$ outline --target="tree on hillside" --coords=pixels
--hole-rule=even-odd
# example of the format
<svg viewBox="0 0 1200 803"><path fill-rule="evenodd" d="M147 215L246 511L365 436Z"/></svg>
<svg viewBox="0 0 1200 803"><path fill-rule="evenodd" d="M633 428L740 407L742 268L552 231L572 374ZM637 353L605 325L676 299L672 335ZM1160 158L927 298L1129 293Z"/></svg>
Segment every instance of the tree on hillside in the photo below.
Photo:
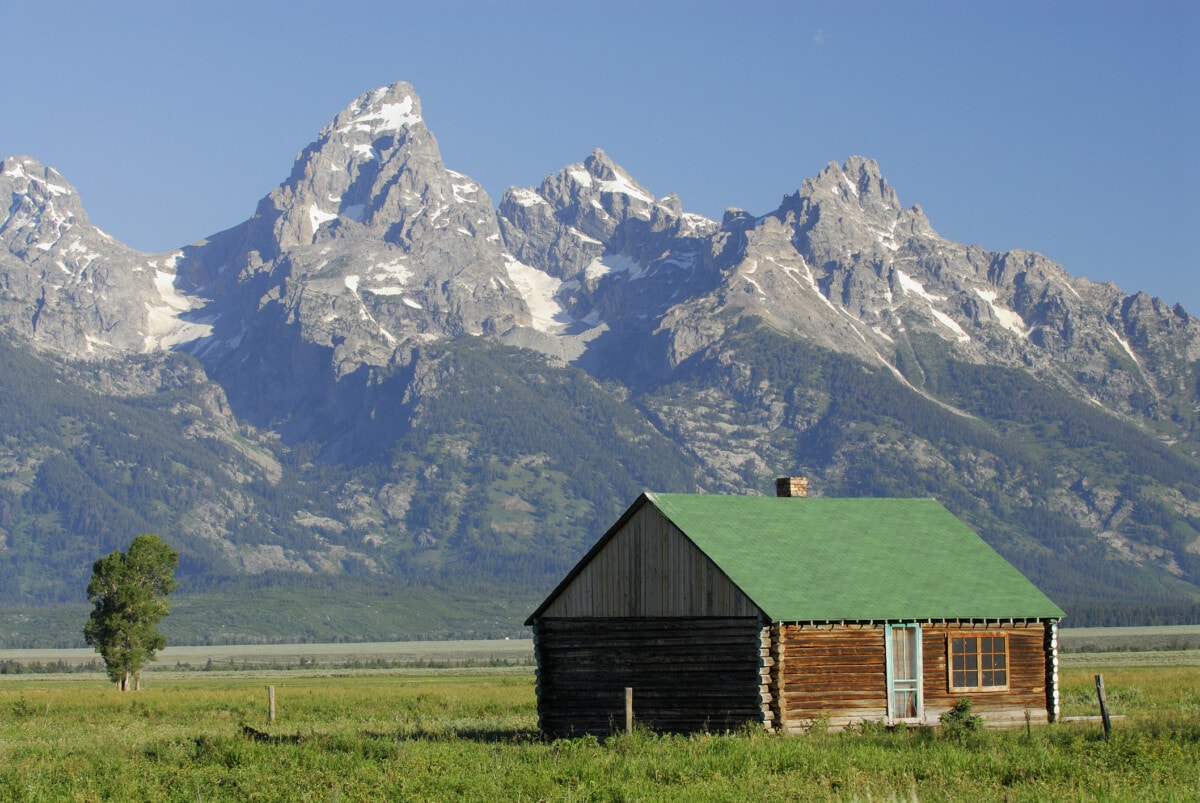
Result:
<svg viewBox="0 0 1200 803"><path fill-rule="evenodd" d="M87 589L89 601L95 604L84 629L85 640L102 655L109 676L124 691L140 687L141 670L166 643L166 638L155 629L158 622L170 612L165 597L177 587L174 571L178 565L178 554L156 534L143 534L134 538L126 552L115 551L94 563L92 576Z"/></svg>

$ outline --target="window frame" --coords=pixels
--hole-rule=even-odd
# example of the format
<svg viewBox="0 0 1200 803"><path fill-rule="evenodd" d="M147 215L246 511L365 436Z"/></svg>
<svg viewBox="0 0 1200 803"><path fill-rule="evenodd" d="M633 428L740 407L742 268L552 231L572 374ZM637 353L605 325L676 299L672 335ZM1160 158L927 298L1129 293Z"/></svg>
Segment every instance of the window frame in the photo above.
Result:
<svg viewBox="0 0 1200 803"><path fill-rule="evenodd" d="M1009 633L1001 631L962 631L946 633L946 658L948 691L953 693L962 692L987 693L1008 691L1010 687L1012 668ZM976 639L976 645L974 653L976 666L972 671L964 668L957 671L964 672L970 671L974 673L976 682L981 682L985 671L983 664L982 639L1000 639L1004 643L1002 652L992 649L987 655L1003 654L1004 658L1004 683L996 685L955 685L954 679L955 671L955 657L954 640L959 639ZM964 655L972 655L961 649L957 654ZM989 671L996 671L994 667Z"/></svg>

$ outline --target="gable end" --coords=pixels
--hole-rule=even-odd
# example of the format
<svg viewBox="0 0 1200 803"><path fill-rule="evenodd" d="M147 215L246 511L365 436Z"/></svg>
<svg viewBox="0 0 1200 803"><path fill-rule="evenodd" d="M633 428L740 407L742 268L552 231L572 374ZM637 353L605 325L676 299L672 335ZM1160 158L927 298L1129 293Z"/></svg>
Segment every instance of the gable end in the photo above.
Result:
<svg viewBox="0 0 1200 803"><path fill-rule="evenodd" d="M652 504L640 504L635 506L580 564L531 618L650 617L752 617L760 615L759 609L704 553Z"/></svg>

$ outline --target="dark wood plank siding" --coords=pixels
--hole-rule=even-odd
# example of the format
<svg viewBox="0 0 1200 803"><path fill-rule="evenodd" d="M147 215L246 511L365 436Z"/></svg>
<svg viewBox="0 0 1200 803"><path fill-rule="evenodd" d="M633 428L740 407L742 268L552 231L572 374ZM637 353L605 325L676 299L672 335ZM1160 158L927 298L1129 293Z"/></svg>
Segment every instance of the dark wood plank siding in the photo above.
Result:
<svg viewBox="0 0 1200 803"><path fill-rule="evenodd" d="M923 676L925 716L928 721L936 722L939 715L953 706L958 699L964 697L971 699L974 713L981 715L991 725L1021 724L1028 709L1032 722L1046 722L1048 718L1047 693L1046 625L1040 622L998 625L927 625L922 628ZM951 692L947 668L948 654L947 637L958 635L977 635L984 633L1003 633L1008 639L1009 686L1007 690Z"/></svg>
<svg viewBox="0 0 1200 803"><path fill-rule="evenodd" d="M777 705L786 706L786 712L781 712L781 726L788 731L806 730L816 721L828 719L830 725L843 727L858 721L885 719L887 715L885 639L883 626L837 626L832 629L810 626L786 625L781 628L783 642L782 675L783 698Z"/></svg>
<svg viewBox="0 0 1200 803"><path fill-rule="evenodd" d="M558 595L542 613L547 617L749 617L758 615L758 609L717 567L653 506L647 505L629 520Z"/></svg>
<svg viewBox="0 0 1200 803"><path fill-rule="evenodd" d="M657 730L672 732L721 731L763 721L760 626L758 618L612 618L555 619L542 617L535 624L535 650L538 664L537 687L540 730L550 736L605 735L624 728L624 688L633 687L635 721Z"/></svg>

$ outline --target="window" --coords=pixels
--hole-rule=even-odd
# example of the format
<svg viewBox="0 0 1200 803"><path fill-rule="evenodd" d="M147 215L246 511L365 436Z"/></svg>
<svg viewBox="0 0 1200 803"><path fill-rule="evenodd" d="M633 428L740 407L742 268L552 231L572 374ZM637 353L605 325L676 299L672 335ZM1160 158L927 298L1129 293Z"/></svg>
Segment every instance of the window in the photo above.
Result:
<svg viewBox="0 0 1200 803"><path fill-rule="evenodd" d="M1007 636L1000 634L983 634L970 636L949 636L949 681L950 691L1001 689L1007 689L1008 683Z"/></svg>

